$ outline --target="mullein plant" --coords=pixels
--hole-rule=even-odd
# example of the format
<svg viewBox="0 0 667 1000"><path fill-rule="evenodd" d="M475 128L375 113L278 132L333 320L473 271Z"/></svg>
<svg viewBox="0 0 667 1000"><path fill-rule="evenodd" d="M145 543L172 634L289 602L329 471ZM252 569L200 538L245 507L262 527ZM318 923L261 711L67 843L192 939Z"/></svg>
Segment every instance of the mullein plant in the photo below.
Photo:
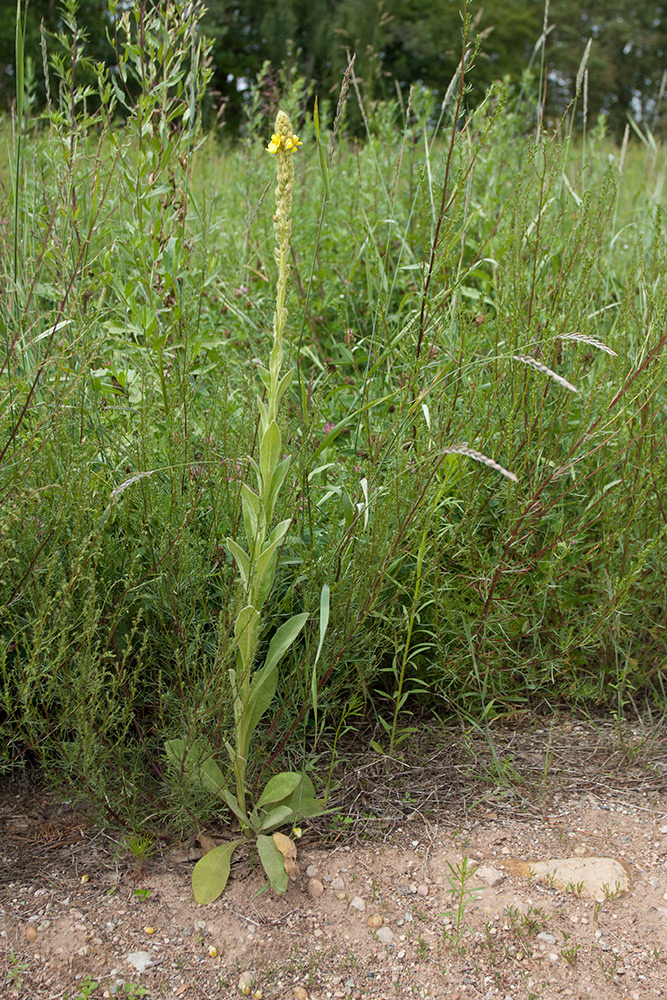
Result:
<svg viewBox="0 0 667 1000"><path fill-rule="evenodd" d="M239 822L243 836L208 851L194 867L192 880L195 899L202 904L213 901L225 890L233 852L250 838L255 840L260 859L272 888L284 893L290 876L297 874L295 841L276 830L289 824L298 836L297 821L323 813L323 803L316 799L313 784L305 774L287 771L271 777L251 810L247 797L246 772L252 735L276 693L279 662L298 637L309 616L306 612L293 616L274 631L262 666L255 665L264 619L262 615L275 578L278 553L291 524L291 517L272 525L276 503L290 465L290 457L283 457L283 442L278 420L281 401L292 383L294 368L283 373L287 286L289 274L292 194L294 182L294 155L301 142L293 132L289 117L279 110L267 151L276 157L277 179L274 225L276 240L275 258L278 270L272 346L267 367L258 368L265 392L256 399L259 412L259 461L249 459L257 489L243 482L241 489L246 548L230 537L226 543L239 572L240 609L235 620L236 664L229 672L234 712L233 740L225 744L232 765L235 789L232 793L219 766L202 752L201 744L187 746L182 738L166 742L167 758L224 801ZM328 588L324 588L320 612L320 640L316 661L320 652L328 618Z"/></svg>

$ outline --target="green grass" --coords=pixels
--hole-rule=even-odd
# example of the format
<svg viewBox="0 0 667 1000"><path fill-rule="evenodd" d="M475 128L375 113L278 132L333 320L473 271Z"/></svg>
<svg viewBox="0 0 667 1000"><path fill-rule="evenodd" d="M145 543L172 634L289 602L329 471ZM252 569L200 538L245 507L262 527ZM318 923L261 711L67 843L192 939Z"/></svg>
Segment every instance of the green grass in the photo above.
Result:
<svg viewBox="0 0 667 1000"><path fill-rule="evenodd" d="M320 733L332 738L350 703L393 719L396 702L484 722L521 708L664 708L666 422L664 394L667 317L664 148L632 137L623 162L598 125L583 145L543 133L536 143L529 100L493 92L462 129L453 127L451 105L437 133L424 95L407 120L393 104L365 108L369 132L360 143L339 134L325 195L307 90L298 82L282 101L299 124L290 303L291 356L298 369L282 433L295 462L276 516L294 518L269 606L272 623L311 609L313 623L286 662L270 722L256 751L255 780L278 753L299 756L313 729L309 703L321 585L331 585L331 618L318 672ZM196 113L183 125L182 110L196 107L205 76L189 77L190 44L185 30L169 87L148 89L115 125L61 73L60 101L42 119L27 120L19 152L5 120L0 245L2 368L0 372L0 724L5 768L31 755L52 773L88 790L116 819L185 814L203 808L198 790L169 776L161 747L167 737L202 738L217 754L228 735L231 709L226 674L234 653L230 636L237 609L235 574L224 540L240 532L240 484L257 445L255 358L265 356L274 305L273 159L264 152L274 111L255 103L244 140L235 146L200 132ZM446 449L463 444L517 476L516 484L483 461ZM321 107L324 143L334 114Z"/></svg>

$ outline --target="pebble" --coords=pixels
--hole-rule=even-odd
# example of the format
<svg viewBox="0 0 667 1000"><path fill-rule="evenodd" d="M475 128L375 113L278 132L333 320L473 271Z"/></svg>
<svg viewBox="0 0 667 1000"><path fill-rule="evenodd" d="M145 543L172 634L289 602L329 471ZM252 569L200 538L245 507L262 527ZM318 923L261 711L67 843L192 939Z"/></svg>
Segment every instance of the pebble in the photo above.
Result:
<svg viewBox="0 0 667 1000"><path fill-rule="evenodd" d="M310 878L314 878L319 874L319 870L316 864L309 864L306 868L305 873L306 877L310 879Z"/></svg>
<svg viewBox="0 0 667 1000"><path fill-rule="evenodd" d="M368 917L367 924L371 929L377 929L383 926L383 917L379 914L373 914Z"/></svg>
<svg viewBox="0 0 667 1000"><path fill-rule="evenodd" d="M37 936L37 931L35 927L31 925L26 929L25 934L27 940L31 942L36 940Z"/></svg>
<svg viewBox="0 0 667 1000"><path fill-rule="evenodd" d="M137 972L142 973L149 967L154 964L153 956L149 953L145 951L139 951L130 953L126 956L126 960Z"/></svg>
<svg viewBox="0 0 667 1000"><path fill-rule="evenodd" d="M332 880L331 884L331 888L335 891L339 891L345 889L345 883L342 877L338 876Z"/></svg>
<svg viewBox="0 0 667 1000"><path fill-rule="evenodd" d="M379 941L383 944L388 945L392 943L394 939L394 934L389 927L383 926L377 932L377 936Z"/></svg>
<svg viewBox="0 0 667 1000"><path fill-rule="evenodd" d="M555 936L547 932L539 932L536 939L546 944L552 945L556 944L556 940Z"/></svg>
<svg viewBox="0 0 667 1000"><path fill-rule="evenodd" d="M421 884L417 886L417 894L422 897L428 896L429 890L427 884Z"/></svg>
<svg viewBox="0 0 667 1000"><path fill-rule="evenodd" d="M356 910L360 912L365 912L365 903L363 899L359 896L355 896L350 902L349 907Z"/></svg>
<svg viewBox="0 0 667 1000"><path fill-rule="evenodd" d="M247 994L254 983L255 977L252 971L246 970L241 973L238 983L238 989L243 995L247 995Z"/></svg>
<svg viewBox="0 0 667 1000"><path fill-rule="evenodd" d="M322 882L318 878L310 877L307 888L310 896L314 899L318 899L324 892L324 887Z"/></svg>
<svg viewBox="0 0 667 1000"><path fill-rule="evenodd" d="M296 986L293 990L293 1000L309 1000L309 993L304 987L300 986Z"/></svg>

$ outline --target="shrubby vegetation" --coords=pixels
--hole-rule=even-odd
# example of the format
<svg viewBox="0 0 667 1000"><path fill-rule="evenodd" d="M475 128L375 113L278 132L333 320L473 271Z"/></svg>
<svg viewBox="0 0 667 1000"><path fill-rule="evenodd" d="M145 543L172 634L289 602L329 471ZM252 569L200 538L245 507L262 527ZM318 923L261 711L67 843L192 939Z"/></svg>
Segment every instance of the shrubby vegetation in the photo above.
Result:
<svg viewBox="0 0 667 1000"><path fill-rule="evenodd" d="M665 350L667 315L663 150L648 131L612 146L601 120L574 141L570 116L548 131L528 90L493 87L471 116L462 115L466 77L459 74L440 104L419 88L400 101L368 101L349 67L338 106L322 101L318 142L309 88L301 78L284 75L279 98L301 136L293 196L292 267L285 349L297 372L279 415L282 440L294 463L276 504L276 520L291 518L263 619L262 655L280 624L307 611L309 619L281 665L281 681L253 749L250 781L263 786L277 756L299 769L302 744L312 748L363 718L385 720L381 748L397 747L408 709L485 722L519 710L665 707ZM237 571L226 539L242 536L242 487L258 454L258 366L268 354L275 303L273 158L265 152L276 107L267 107L262 73L246 109L242 139L233 147L201 131L200 107L209 79L207 52L190 19L174 17L155 12L142 24L143 46L131 16L119 24L120 80L101 68L94 93L72 82L71 56L52 61L44 116L19 101L13 123L1 122L9 158L2 168L0 443L0 659L2 766L31 757L101 801L117 819L211 808L197 784L168 764L164 740L196 741L221 764L234 717L227 676L237 654L232 630L239 611ZM345 135L347 108L354 106L366 131L361 142ZM319 661L321 594L330 587L330 615Z"/></svg>

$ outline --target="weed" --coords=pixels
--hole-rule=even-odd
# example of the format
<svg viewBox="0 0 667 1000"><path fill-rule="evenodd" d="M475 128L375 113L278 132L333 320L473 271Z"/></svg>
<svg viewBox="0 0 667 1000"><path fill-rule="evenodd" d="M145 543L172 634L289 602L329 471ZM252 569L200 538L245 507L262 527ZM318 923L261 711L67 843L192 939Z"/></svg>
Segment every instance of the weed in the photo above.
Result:
<svg viewBox="0 0 667 1000"><path fill-rule="evenodd" d="M573 944L561 949L561 955L570 966L574 965L577 958L580 947L578 944Z"/></svg>
<svg viewBox="0 0 667 1000"><path fill-rule="evenodd" d="M454 865L447 861L448 870L446 877L449 887L448 892L452 901L453 926L451 932L444 935L455 944L458 948L466 926L465 921L466 911L469 905L477 899L481 893L481 889L471 887L469 883L478 866L470 863L469 859L464 856L463 861Z"/></svg>

